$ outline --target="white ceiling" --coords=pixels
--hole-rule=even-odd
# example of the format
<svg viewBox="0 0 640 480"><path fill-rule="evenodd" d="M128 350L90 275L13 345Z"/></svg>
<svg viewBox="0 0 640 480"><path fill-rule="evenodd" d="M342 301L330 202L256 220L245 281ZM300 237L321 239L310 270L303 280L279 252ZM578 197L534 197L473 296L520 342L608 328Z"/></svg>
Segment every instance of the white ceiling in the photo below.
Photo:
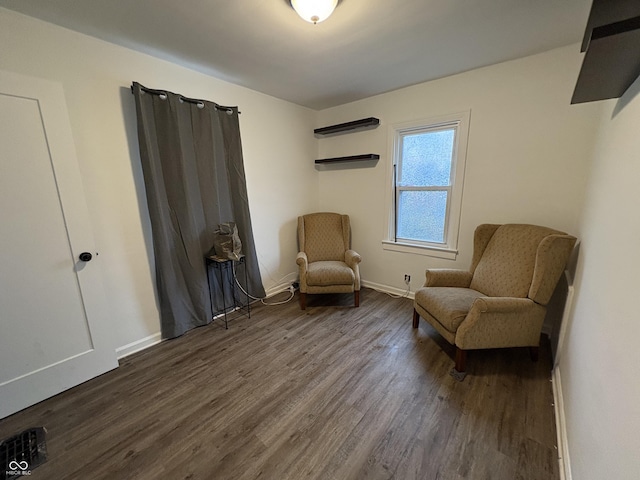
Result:
<svg viewBox="0 0 640 480"><path fill-rule="evenodd" d="M341 0L332 17L315 26L300 19L286 0L0 0L1 6L190 67L225 80L314 109L323 109L425 81L532 54L580 41L587 21L591 0Z"/></svg>

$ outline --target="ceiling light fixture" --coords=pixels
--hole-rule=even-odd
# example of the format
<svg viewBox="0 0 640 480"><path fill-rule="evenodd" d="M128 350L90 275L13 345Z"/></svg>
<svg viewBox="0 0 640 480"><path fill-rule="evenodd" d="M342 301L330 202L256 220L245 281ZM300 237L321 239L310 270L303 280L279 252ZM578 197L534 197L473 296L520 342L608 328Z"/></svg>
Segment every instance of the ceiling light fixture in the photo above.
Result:
<svg viewBox="0 0 640 480"><path fill-rule="evenodd" d="M291 0L291 4L301 18L308 22L316 24L324 20L329 17L337 6L338 0Z"/></svg>

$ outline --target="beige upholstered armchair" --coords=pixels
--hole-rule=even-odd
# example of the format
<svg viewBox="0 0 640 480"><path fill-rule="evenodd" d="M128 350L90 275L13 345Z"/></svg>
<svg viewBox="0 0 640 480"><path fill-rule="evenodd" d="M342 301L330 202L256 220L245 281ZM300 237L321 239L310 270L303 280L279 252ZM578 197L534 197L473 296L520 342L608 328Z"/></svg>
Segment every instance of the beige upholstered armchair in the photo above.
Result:
<svg viewBox="0 0 640 480"><path fill-rule="evenodd" d="M315 213L298 217L298 239L299 251L296 261L299 267L300 283L300 305L303 311L306 307L306 294L337 293L354 293L354 306L359 307L360 276L359 271L360 255L350 249L351 234L349 216L335 213Z"/></svg>
<svg viewBox="0 0 640 480"><path fill-rule="evenodd" d="M547 304L564 269L577 239L562 232L539 226L515 224L497 225L485 224L477 227L474 237L474 252L470 270L430 269L426 271L426 284L415 293L413 327L418 329L420 316L433 326L447 341L456 346L455 367L451 374L459 380L464 379L466 350L511 347L529 347L533 361L537 360L539 342Z"/></svg>

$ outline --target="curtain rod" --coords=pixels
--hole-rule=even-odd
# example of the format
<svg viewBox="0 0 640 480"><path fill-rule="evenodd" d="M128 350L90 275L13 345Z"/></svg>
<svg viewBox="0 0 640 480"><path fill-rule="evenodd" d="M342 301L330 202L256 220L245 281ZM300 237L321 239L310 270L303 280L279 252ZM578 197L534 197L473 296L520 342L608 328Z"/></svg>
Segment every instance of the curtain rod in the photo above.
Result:
<svg viewBox="0 0 640 480"><path fill-rule="evenodd" d="M166 96L168 92L163 90L152 89L139 85L142 91L150 94L159 96L164 95ZM205 100L195 99L186 97L182 95L178 95L180 99L185 102L198 105L200 104L204 105ZM223 106L215 104L215 110L223 110L230 114L233 110L233 107ZM130 88L133 95L134 93L134 86L133 83ZM237 114L242 114L239 110Z"/></svg>

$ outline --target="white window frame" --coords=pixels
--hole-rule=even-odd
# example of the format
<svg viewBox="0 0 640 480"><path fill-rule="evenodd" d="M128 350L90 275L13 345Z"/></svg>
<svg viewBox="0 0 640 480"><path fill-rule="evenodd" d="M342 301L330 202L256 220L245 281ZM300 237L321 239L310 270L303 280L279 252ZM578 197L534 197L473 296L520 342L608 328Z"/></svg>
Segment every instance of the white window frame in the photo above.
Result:
<svg viewBox="0 0 640 480"><path fill-rule="evenodd" d="M389 212L385 235L386 238L382 241L383 249L392 251L432 256L447 259L455 259L458 252L457 248L466 163L470 110L458 113L392 125L389 128L389 158L391 159L388 176L387 201ZM440 243L422 242L417 240L396 239L396 209L397 201L400 190L412 190L405 187L396 188L396 175L401 164L402 142L403 137L408 135L435 131L452 128L456 129L453 149L451 171L451 184L447 187L427 187L423 190L438 190L447 191L449 199L445 219L444 242Z"/></svg>

